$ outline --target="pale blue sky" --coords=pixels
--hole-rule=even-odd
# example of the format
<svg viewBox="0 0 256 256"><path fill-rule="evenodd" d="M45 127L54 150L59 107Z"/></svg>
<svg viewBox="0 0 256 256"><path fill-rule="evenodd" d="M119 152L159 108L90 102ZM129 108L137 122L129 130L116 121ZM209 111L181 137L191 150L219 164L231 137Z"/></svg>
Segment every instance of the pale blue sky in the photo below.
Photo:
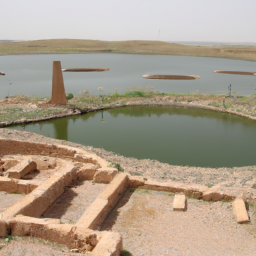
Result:
<svg viewBox="0 0 256 256"><path fill-rule="evenodd" d="M127 1L121 0L44 0L0 0L0 21L1 27L0 40L6 39L27 40L62 38L90 39L115 41L130 40L158 40L158 33L160 29L160 41L205 41L238 42L256 42L256 0L137 0L131 0Z"/></svg>

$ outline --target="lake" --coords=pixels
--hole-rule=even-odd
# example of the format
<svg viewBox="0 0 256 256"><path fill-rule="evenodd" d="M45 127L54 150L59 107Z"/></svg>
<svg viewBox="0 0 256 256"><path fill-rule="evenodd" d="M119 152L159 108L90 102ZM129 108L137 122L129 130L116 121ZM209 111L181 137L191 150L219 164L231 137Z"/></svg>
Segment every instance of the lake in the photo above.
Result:
<svg viewBox="0 0 256 256"><path fill-rule="evenodd" d="M24 126L14 126L9 128L29 131L50 137L70 141L81 144L101 148L118 153L127 157L133 157L141 159L154 159L174 165L183 165L207 167L222 167L247 166L256 164L256 122L239 116L199 109L148 106L146 107L129 107L113 109L76 116L28 124Z"/></svg>
<svg viewBox="0 0 256 256"><path fill-rule="evenodd" d="M242 95L248 95L256 92L256 76L248 76L220 74L214 74L213 70L256 71L256 66L254 61L233 60L229 59L199 57L181 56L151 55L109 54L57 54L0 56L0 71L6 72L6 76L0 76L0 98L18 94L24 94L30 96L34 96L43 97L51 95L52 63L55 59L61 61L62 68L82 68L95 67L110 68L110 71L102 72L80 73L63 73L66 93L72 93L76 95L82 90L87 90L92 94L104 94L113 93L115 89L121 92L125 92L126 88L146 86L153 86L155 90L163 92L188 93L198 90L203 93L216 93L227 92L229 84L232 84L232 91ZM142 74L170 74L193 75L199 75L201 79L193 80L150 80L142 78ZM102 92L97 91L99 87L105 88Z"/></svg>

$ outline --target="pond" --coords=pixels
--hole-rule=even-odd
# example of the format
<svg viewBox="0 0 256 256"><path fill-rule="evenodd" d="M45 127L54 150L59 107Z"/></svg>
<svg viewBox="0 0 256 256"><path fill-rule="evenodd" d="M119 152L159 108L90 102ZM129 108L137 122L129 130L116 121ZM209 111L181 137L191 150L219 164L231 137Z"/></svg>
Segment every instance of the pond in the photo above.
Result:
<svg viewBox="0 0 256 256"><path fill-rule="evenodd" d="M13 126L12 129L24 130L59 139L66 140L85 145L88 145L114 152L127 157L134 157L140 159L154 159L174 165L210 167L228 167L256 165L256 122L239 116L199 109L147 106L149 107L129 107L113 109L76 116L35 123L28 124L24 126Z"/></svg>
<svg viewBox="0 0 256 256"><path fill-rule="evenodd" d="M76 95L81 91L86 89L92 94L104 94L113 93L115 89L121 92L125 92L126 88L146 86L153 86L155 90L163 92L188 93L198 90L204 93L219 93L224 91L227 93L229 84L232 84L232 92L236 92L241 95L248 95L256 92L256 76L248 76L220 74L214 74L213 70L221 70L248 71L255 72L255 61L249 61L214 58L183 56L149 55L111 54L61 54L27 55L0 56L0 71L4 71L6 75L0 77L0 98L18 94L24 94L29 96L33 96L43 97L51 95L52 63L55 60L60 60L63 68L93 68L97 67L102 68L110 68L110 71L100 72L73 73L69 72L63 73L66 92ZM192 75L199 75L201 79L193 80L150 80L142 78L142 74L169 74ZM102 92L97 91L99 87L105 88Z"/></svg>

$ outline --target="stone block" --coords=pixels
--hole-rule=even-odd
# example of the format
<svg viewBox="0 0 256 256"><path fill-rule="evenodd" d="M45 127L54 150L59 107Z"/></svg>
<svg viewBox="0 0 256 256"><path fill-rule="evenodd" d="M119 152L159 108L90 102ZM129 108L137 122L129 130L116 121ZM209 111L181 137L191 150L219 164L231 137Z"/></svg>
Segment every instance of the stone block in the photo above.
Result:
<svg viewBox="0 0 256 256"><path fill-rule="evenodd" d="M187 196L193 197L199 199L201 199L204 192L209 188L203 185L193 184L189 184L181 182L166 182L162 183L151 179L147 179L145 182L144 186L143 186L140 188L146 189L160 191L164 191L174 193L183 193Z"/></svg>
<svg viewBox="0 0 256 256"><path fill-rule="evenodd" d="M39 186L36 184L29 184L29 194L31 192Z"/></svg>
<svg viewBox="0 0 256 256"><path fill-rule="evenodd" d="M103 255L106 256L120 256L120 254L123 248L122 238L120 234L116 232L101 232L103 233L102 237L92 252L92 255L95 256Z"/></svg>
<svg viewBox="0 0 256 256"><path fill-rule="evenodd" d="M236 215L237 222L239 223L243 223L251 221L249 219L249 218L246 208L246 206L244 200L242 198L239 198L235 199L233 203L232 202L234 214Z"/></svg>
<svg viewBox="0 0 256 256"><path fill-rule="evenodd" d="M218 187L209 189L203 193L203 197L201 198L205 201L219 201L223 200L230 201L234 200L236 197L235 193L231 191L223 191L217 186Z"/></svg>
<svg viewBox="0 0 256 256"><path fill-rule="evenodd" d="M107 200L111 203L114 204L118 203L117 202L127 189L129 185L129 179L127 174L121 173L114 178L114 179L107 187L99 196L99 197Z"/></svg>
<svg viewBox="0 0 256 256"><path fill-rule="evenodd" d="M43 170L54 169L56 166L56 159L49 159L47 160L34 160L34 161L37 165L37 170Z"/></svg>
<svg viewBox="0 0 256 256"><path fill-rule="evenodd" d="M76 225L77 226L83 227L85 229L95 229L101 226L108 212L107 207L108 209L108 200L97 197L94 201L87 209L77 222Z"/></svg>
<svg viewBox="0 0 256 256"><path fill-rule="evenodd" d="M93 178L93 179L95 182L104 183L109 183L113 180L116 175L117 175L118 171L116 168L111 168L105 167L107 168L101 168L97 169L97 170Z"/></svg>
<svg viewBox="0 0 256 256"><path fill-rule="evenodd" d="M16 216L16 217L11 220L10 221L9 223L11 231L13 236L24 236L35 235L38 231L43 229L45 225L52 224L60 224L60 220L59 219L41 218L35 218L19 215Z"/></svg>
<svg viewBox="0 0 256 256"><path fill-rule="evenodd" d="M18 161L16 160L6 160L5 162L1 167L2 171L4 172L11 168L11 167L15 167L13 166L17 165Z"/></svg>
<svg viewBox="0 0 256 256"><path fill-rule="evenodd" d="M5 177L0 177L0 191L4 191L8 193L10 193L17 192L18 190L17 182L9 178Z"/></svg>
<svg viewBox="0 0 256 256"><path fill-rule="evenodd" d="M187 208L187 202L186 198L184 194L176 194L174 198L173 206L173 210L176 211L185 211Z"/></svg>
<svg viewBox="0 0 256 256"><path fill-rule="evenodd" d="M1 220L0 221L0 238L3 238L7 236L7 223L5 221Z"/></svg>
<svg viewBox="0 0 256 256"><path fill-rule="evenodd" d="M80 170L78 171L77 176L78 180L82 181L87 180L93 180L93 178L97 170L96 171L97 167L97 166L93 164L90 163L86 164L78 163L82 166L80 166Z"/></svg>
<svg viewBox="0 0 256 256"><path fill-rule="evenodd" d="M29 162L26 160L24 161L23 161L19 164L15 166L15 167L8 170L8 174L13 178L17 179L21 179L24 176L32 171L36 170L37 168L37 166L35 162L33 161Z"/></svg>
<svg viewBox="0 0 256 256"><path fill-rule="evenodd" d="M201 198L205 201L221 201L224 197L223 193L213 190L209 190L203 193L203 198Z"/></svg>
<svg viewBox="0 0 256 256"><path fill-rule="evenodd" d="M80 170L77 174L77 179L81 181L89 180L93 180L93 178L96 172L96 169L84 169Z"/></svg>
<svg viewBox="0 0 256 256"><path fill-rule="evenodd" d="M78 249L81 254L85 253L87 255L91 255L90 253L95 247L98 243L102 236L101 233L103 232L95 231L94 231L90 229L86 229L82 228L79 226L73 226L71 232L69 232L69 234L71 238L71 243L67 246L71 249Z"/></svg>
<svg viewBox="0 0 256 256"><path fill-rule="evenodd" d="M17 184L18 186L18 190L17 192L19 193L28 194L32 191L30 191L30 186L29 181L25 180L19 180Z"/></svg>
<svg viewBox="0 0 256 256"><path fill-rule="evenodd" d="M129 178L130 182L129 187L132 188L137 188L144 185L145 183L145 181L143 177L141 176L130 176Z"/></svg>

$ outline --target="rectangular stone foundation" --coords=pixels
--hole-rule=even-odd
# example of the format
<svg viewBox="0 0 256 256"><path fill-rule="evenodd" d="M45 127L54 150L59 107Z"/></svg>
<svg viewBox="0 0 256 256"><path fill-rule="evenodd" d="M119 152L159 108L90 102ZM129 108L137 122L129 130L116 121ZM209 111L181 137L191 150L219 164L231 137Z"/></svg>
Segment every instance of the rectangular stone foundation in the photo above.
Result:
<svg viewBox="0 0 256 256"><path fill-rule="evenodd" d="M64 191L64 186L69 185L76 173L76 167L72 164L68 164L70 165L66 165L66 168L60 172L53 175L47 180L38 186L35 190L25 197L20 201L2 213L2 219L7 220L11 219L13 217L18 214L21 214L32 217L39 217Z"/></svg>
<svg viewBox="0 0 256 256"><path fill-rule="evenodd" d="M85 212L81 217L76 224L82 228L85 228L96 229L100 227L105 219L110 210L111 210L121 197L123 194L127 189L129 185L129 180L128 175L124 174L118 174L114 179L107 187L95 200L91 205Z"/></svg>

